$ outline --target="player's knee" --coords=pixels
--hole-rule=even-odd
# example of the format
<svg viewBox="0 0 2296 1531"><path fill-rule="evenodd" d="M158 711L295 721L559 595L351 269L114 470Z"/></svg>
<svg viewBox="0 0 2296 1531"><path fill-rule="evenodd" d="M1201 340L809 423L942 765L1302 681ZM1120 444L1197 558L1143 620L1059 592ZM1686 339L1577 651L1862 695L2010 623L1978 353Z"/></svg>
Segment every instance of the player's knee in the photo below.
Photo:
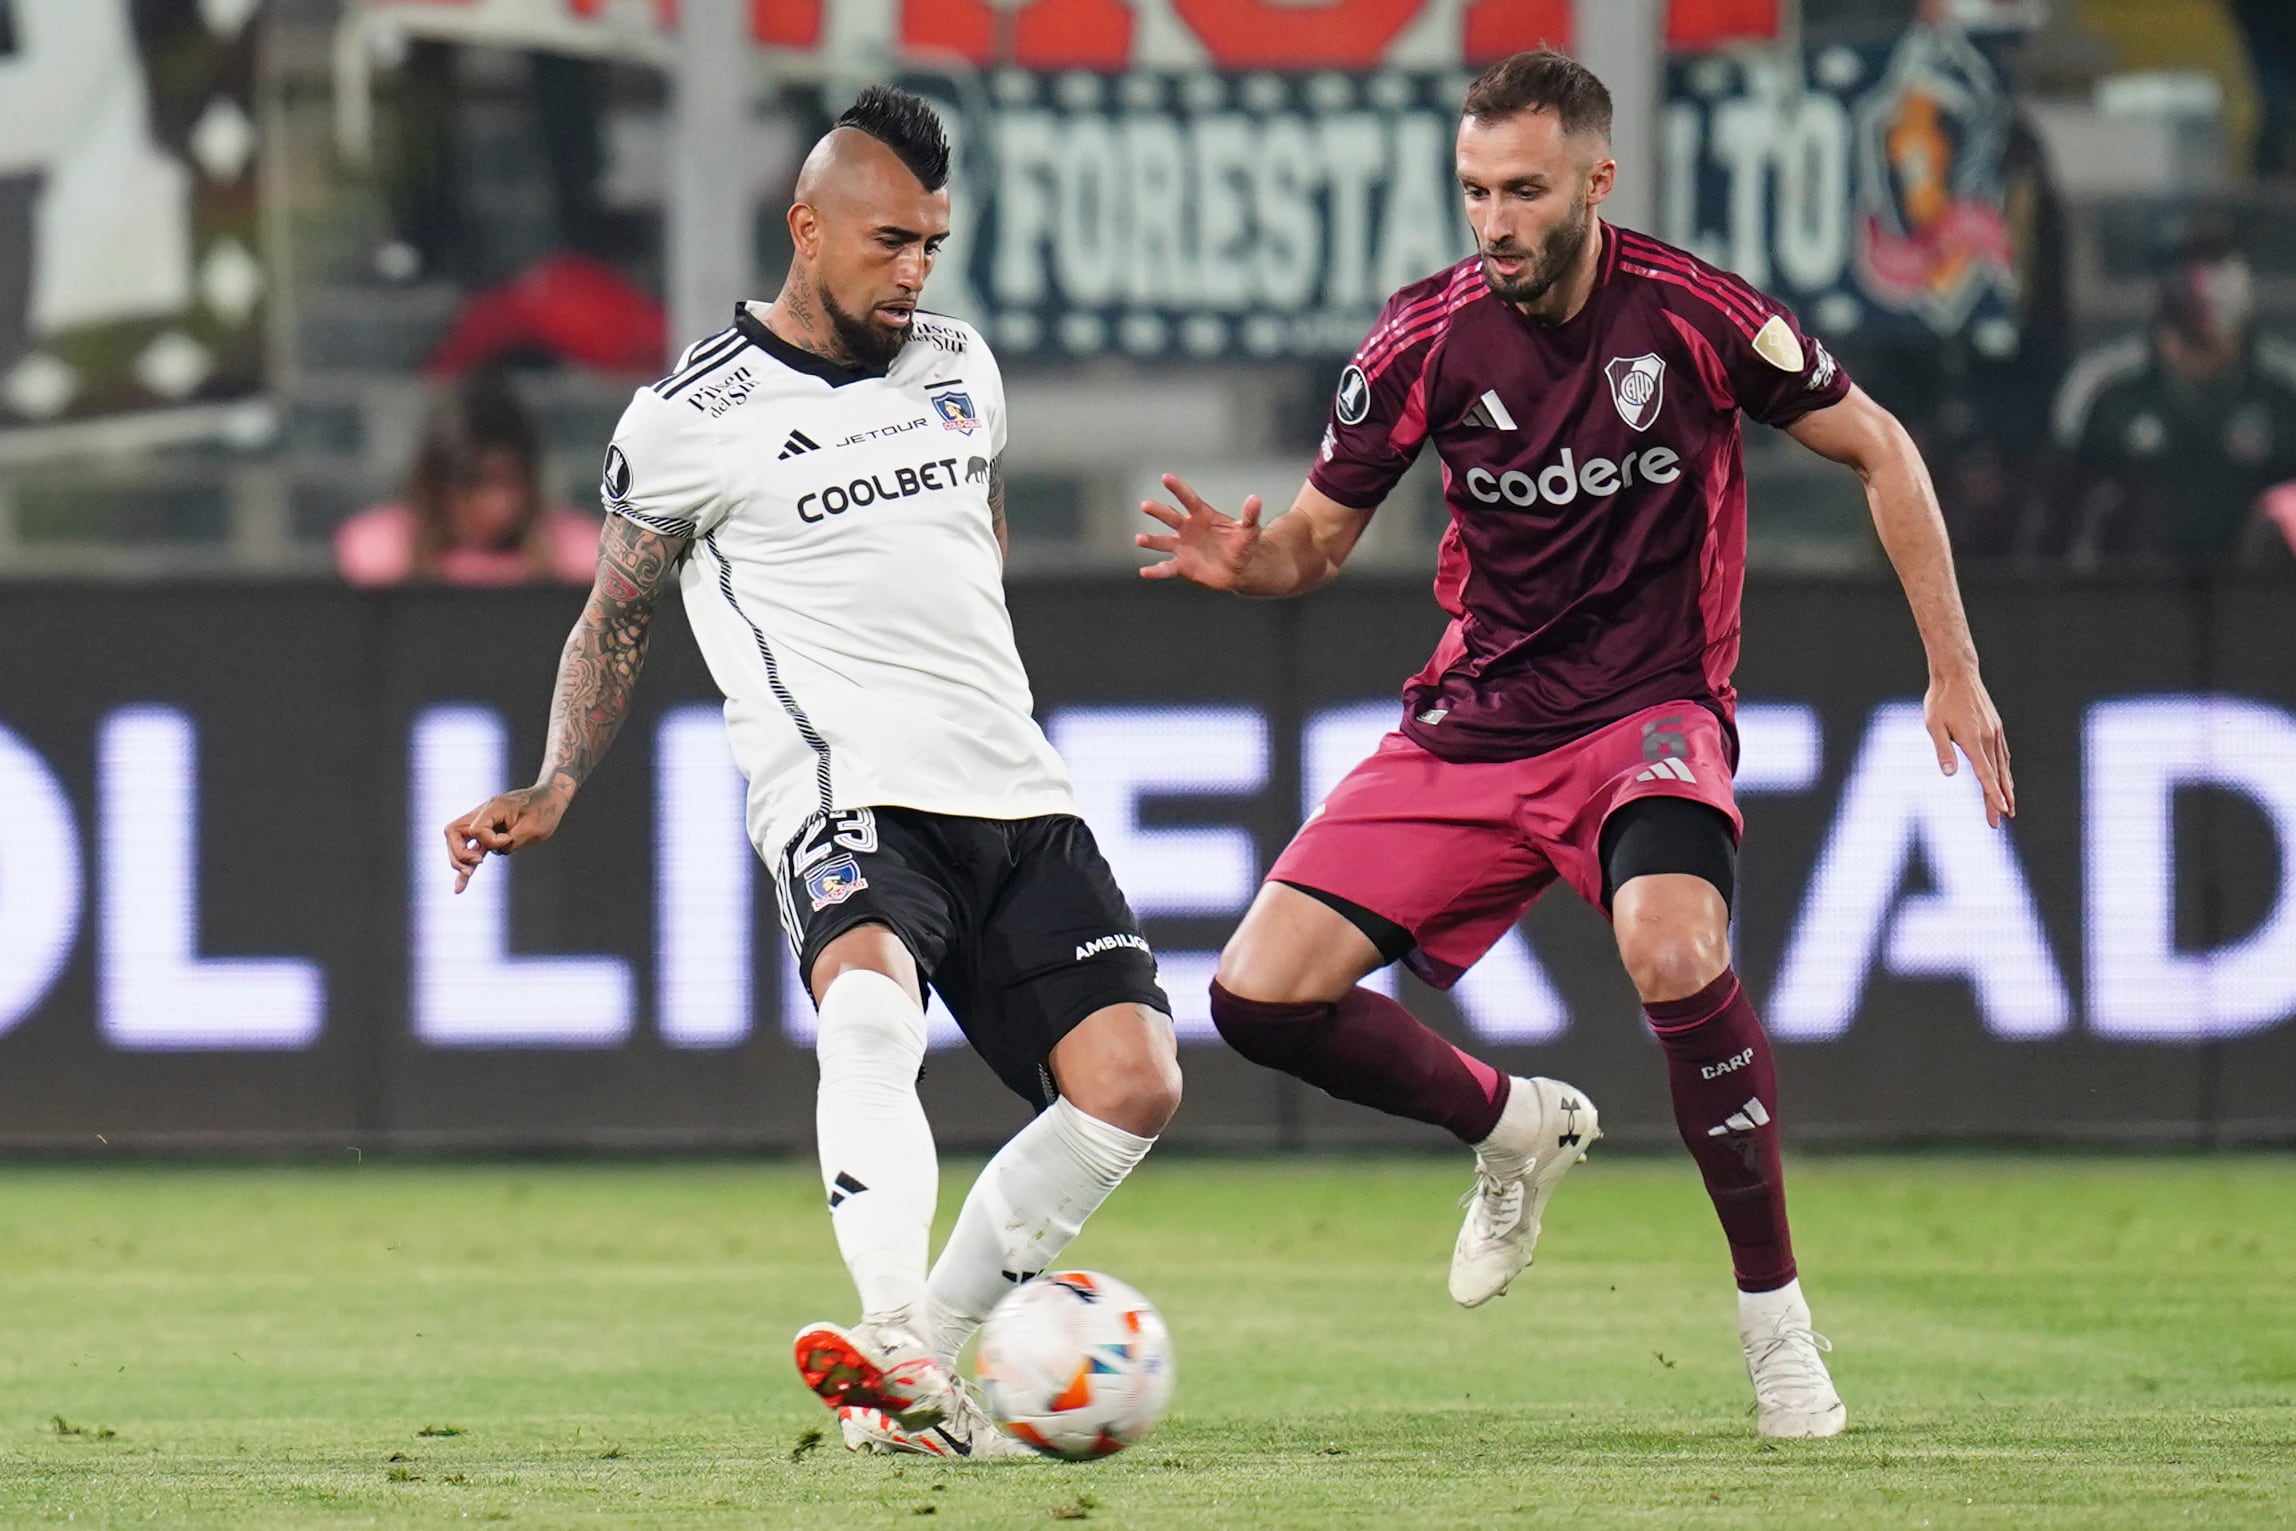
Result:
<svg viewBox="0 0 2296 1531"><path fill-rule="evenodd" d="M1726 934L1679 925L1643 925L1621 930L1619 944L1622 961L1643 1002L1658 1003L1695 995L1723 972L1729 962Z"/></svg>
<svg viewBox="0 0 2296 1531"><path fill-rule="evenodd" d="M1169 1046L1133 1048L1118 1056L1104 1056L1088 1074L1063 1082L1063 1094L1079 1111L1142 1138L1158 1136L1176 1112L1182 1097L1182 1079L1175 1052Z"/></svg>
<svg viewBox="0 0 2296 1531"><path fill-rule="evenodd" d="M1217 1021L1219 995L1223 989L1228 995L1258 1003L1281 1005L1332 1002L1354 982L1317 972L1285 943L1253 940L1247 932L1238 932L1223 951L1216 971L1215 1017ZM1337 985L1338 993L1322 992Z"/></svg>
<svg viewBox="0 0 2296 1531"><path fill-rule="evenodd" d="M1216 1029L1232 1049L1247 1060L1273 1069L1288 1070L1292 1062L1311 1045L1331 1015L1331 1003L1318 1001L1274 1001L1240 995L1228 986L1224 962L1221 977L1215 978L1210 991L1210 1011Z"/></svg>
<svg viewBox="0 0 2296 1531"><path fill-rule="evenodd" d="M889 1056L921 1060L927 1045L927 1028L920 1003L893 977L869 968L851 967L822 984L815 1049L818 1062L825 1070Z"/></svg>
<svg viewBox="0 0 2296 1531"><path fill-rule="evenodd" d="M916 963L900 936L885 925L872 922L856 926L831 939L812 960L808 980L817 1004L826 1004L830 990L839 979L852 972L882 975L896 984L921 1009L923 1001Z"/></svg>
<svg viewBox="0 0 2296 1531"><path fill-rule="evenodd" d="M1183 1094L1182 1076L1175 1053L1156 1051L1144 1056L1128 1076L1127 1091L1123 1104L1124 1118L1115 1123L1140 1136L1154 1136L1161 1132L1178 1110Z"/></svg>

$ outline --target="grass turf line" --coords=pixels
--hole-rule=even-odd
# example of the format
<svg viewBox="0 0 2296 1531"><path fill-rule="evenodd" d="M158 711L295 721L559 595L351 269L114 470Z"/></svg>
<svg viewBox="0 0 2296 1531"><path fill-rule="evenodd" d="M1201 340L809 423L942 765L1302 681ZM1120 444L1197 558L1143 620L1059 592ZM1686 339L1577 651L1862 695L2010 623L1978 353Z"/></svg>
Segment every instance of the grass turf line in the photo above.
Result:
<svg viewBox="0 0 2296 1531"><path fill-rule="evenodd" d="M799 1323L851 1309L810 1167L710 1165L0 1170L0 1524L700 1526L1026 1526L1071 1519L1107 1527L1487 1525L1726 1527L2287 1525L2296 1514L2296 1341L2285 1274L2296 1265L2296 1174L2285 1159L1809 1159L1793 1166L1798 1244L1854 1424L1843 1440L1765 1445L1754 1438L1720 1239L1688 1164L1597 1157L1557 1197L1537 1269L1496 1305L1463 1313L1442 1290L1463 1171L1441 1160L1149 1161L1071 1254L1141 1285L1172 1320L1181 1376L1174 1414L1146 1445L1102 1464L977 1467L856 1457L805 1437L833 1423L793 1377L785 1345ZM944 1226L964 1188L954 1173L942 1199Z"/></svg>

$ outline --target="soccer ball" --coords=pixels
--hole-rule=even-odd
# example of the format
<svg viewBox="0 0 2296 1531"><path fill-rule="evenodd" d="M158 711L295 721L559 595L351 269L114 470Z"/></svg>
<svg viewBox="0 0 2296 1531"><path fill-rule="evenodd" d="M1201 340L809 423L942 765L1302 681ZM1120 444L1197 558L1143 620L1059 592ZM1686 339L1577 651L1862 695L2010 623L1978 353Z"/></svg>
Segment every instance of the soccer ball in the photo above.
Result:
<svg viewBox="0 0 2296 1531"><path fill-rule="evenodd" d="M1103 1456L1137 1443L1149 1434L1167 1407L1175 1381L1170 1335L1158 1311L1134 1288L1105 1274L1070 1270L1044 1273L1003 1298L982 1328L974 1367L991 1416L1003 1431L1046 1454L1072 1461Z"/></svg>

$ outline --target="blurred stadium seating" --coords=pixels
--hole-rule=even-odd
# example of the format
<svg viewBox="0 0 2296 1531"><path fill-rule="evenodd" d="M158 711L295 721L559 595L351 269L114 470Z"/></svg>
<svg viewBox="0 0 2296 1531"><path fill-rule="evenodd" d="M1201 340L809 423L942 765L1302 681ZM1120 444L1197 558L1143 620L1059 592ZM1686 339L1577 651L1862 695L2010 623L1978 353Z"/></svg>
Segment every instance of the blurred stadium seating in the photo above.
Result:
<svg viewBox="0 0 2296 1531"><path fill-rule="evenodd" d="M563 145L568 116L512 43L526 30L548 48L555 33L528 18L552 7L497 5L504 29L469 45L425 45L419 81L408 42L424 4L287 0L250 17L255 169L239 196L260 221L262 374L251 408L173 427L137 409L139 429L57 429L20 410L0 420L0 569L19 574L326 574L330 531L346 514L398 490L429 388L424 372L473 298L569 247L601 251L641 292L660 291L665 92L660 35L626 27L579 45L621 54L552 89L591 92L595 142ZM2045 152L2039 182L2062 199L2062 236L2018 257L2060 266L2067 349L2128 332L2148 310L2164 233L2202 205L2234 215L2249 246L2262 328L2296 333L2296 184L2252 176L2259 91L2229 6L2201 0L2165 7L2098 0L1916 7L1912 0L1809 0L1799 8L1804 52L1888 44L1923 12L2021 24L1981 35ZM1022 573L1129 563L1130 505L1158 469L1187 465L1221 491L1287 494L1315 432L1337 345L1268 359L1232 346L1216 361L1128 358L1112 337L1105 354L1011 359L1020 432L1012 452L1016 566ZM1755 558L1771 567L1849 569L1875 561L1854 487L1767 432L1752 432ZM760 289L778 266L779 208L796 155L819 122L821 91L860 76L872 54L775 46L760 51L776 89L748 152ZM587 504L598 449L634 377L567 363L561 355L513 355L543 423L552 489ZM1402 569L1423 565L1441 524L1429 471L1382 517L1365 557ZM1883 399L1917 411L1931 384L1897 382L1893 361L1845 333L1836 348ZM1683 0L1675 14L1723 25L1776 8ZM997 74L957 71L938 50L907 66L975 91ZM197 105L158 100L156 131L189 144ZM347 92L364 102L366 164L343 135ZM181 34L145 28L145 61L183 57ZM778 25L827 45L798 5ZM913 30L938 39L935 6L917 3ZM1676 54L1672 91L1683 90L1697 56ZM576 7L579 16L629 19L631 8ZM566 181L582 179L597 162L569 216ZM2017 386L2046 392L2054 379L2026 373ZM443 247L416 251L402 223ZM406 119L440 118L410 138Z"/></svg>

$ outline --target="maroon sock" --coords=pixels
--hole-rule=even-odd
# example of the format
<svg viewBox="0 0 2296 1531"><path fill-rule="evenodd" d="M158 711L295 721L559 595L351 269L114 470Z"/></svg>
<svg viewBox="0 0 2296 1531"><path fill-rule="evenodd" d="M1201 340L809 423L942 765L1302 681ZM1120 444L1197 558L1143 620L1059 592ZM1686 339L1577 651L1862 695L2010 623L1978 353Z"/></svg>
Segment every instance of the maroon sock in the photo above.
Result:
<svg viewBox="0 0 2296 1531"><path fill-rule="evenodd" d="M1682 1138L1698 1165L1728 1241L1739 1289L1751 1292L1771 1291L1796 1278L1780 1160L1775 1071L1769 1041L1734 972L1728 970L1689 998L1647 1005L1646 1016L1665 1053L1674 1112Z"/></svg>
<svg viewBox="0 0 2296 1531"><path fill-rule="evenodd" d="M1293 1075L1335 1097L1446 1128L1471 1146L1490 1136L1509 1097L1508 1075L1446 1043L1394 1000L1359 986L1335 1003L1284 1003L1250 1000L1232 994L1215 980L1211 987L1211 1014L1224 1039L1246 1059Z"/></svg>

